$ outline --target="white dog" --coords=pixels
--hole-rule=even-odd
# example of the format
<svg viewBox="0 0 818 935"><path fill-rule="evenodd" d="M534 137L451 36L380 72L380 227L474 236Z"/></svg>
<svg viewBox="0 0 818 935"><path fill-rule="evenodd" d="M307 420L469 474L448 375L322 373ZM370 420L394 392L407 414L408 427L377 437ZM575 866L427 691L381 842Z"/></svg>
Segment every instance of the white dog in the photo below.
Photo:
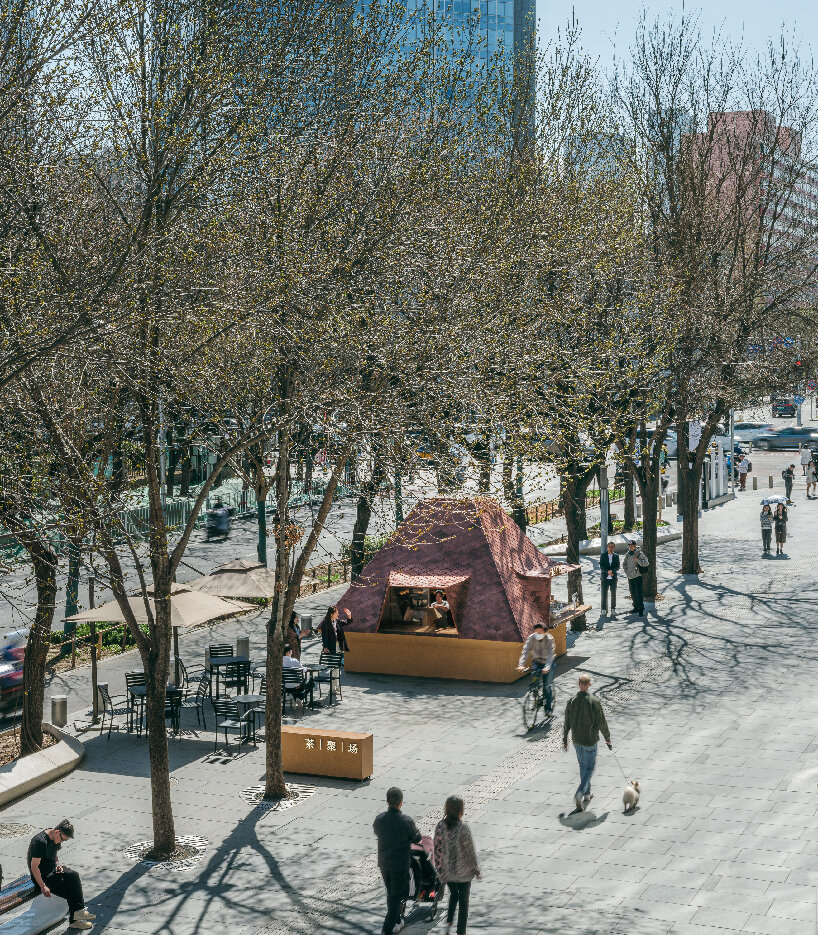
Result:
<svg viewBox="0 0 818 935"><path fill-rule="evenodd" d="M638 782L635 778L626 786L623 795L623 803L625 807L625 813L634 810L639 800L640 794L640 787Z"/></svg>

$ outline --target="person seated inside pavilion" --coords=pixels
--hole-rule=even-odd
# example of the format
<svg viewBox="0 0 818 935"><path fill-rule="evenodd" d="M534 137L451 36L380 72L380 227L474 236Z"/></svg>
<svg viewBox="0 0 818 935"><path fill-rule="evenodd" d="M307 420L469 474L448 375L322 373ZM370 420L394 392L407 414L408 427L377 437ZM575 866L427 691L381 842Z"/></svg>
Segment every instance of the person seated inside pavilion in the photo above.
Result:
<svg viewBox="0 0 818 935"><path fill-rule="evenodd" d="M436 590L434 602L430 605L430 609L433 613L434 617L434 624L436 628L446 628L450 626L450 607L443 591Z"/></svg>

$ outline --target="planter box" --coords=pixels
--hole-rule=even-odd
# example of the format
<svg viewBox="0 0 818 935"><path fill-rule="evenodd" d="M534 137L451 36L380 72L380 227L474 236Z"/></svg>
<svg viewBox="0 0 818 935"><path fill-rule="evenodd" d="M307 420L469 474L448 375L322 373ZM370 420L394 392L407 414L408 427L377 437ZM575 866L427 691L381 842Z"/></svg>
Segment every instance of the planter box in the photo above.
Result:
<svg viewBox="0 0 818 935"><path fill-rule="evenodd" d="M281 732L283 765L285 772L362 780L369 778L373 772L373 734L319 729L311 729L298 726L282 726Z"/></svg>

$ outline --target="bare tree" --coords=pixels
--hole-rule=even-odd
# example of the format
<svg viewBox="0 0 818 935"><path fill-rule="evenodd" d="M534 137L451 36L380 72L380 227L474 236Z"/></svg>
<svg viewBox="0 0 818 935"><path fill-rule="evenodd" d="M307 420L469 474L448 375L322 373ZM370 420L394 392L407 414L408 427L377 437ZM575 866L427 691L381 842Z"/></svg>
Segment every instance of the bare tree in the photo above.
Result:
<svg viewBox="0 0 818 935"><path fill-rule="evenodd" d="M645 439L653 479L664 432L674 421L678 424L680 495L684 509L682 573L698 573L698 505L703 463L714 433L731 408L743 402L751 385L762 392L775 386L787 360L774 339L797 327L805 309L814 307L818 228L804 200L804 187L814 190L816 153L809 149L818 101L814 74L790 40L771 43L765 55L755 58L740 48L704 45L695 20L640 24L630 60L619 73L613 91L622 116L622 132L635 138L633 176L639 180L656 258L670 271L674 284L677 339L654 439ZM701 436L689 445L688 421L701 421Z"/></svg>

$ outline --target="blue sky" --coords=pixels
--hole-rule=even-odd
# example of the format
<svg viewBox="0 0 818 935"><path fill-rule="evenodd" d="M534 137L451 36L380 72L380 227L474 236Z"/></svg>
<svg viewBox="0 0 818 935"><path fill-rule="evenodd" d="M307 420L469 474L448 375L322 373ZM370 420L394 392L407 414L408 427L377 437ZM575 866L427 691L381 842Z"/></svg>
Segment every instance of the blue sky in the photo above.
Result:
<svg viewBox="0 0 818 935"><path fill-rule="evenodd" d="M703 33L710 34L717 31L735 41L743 39L750 48L762 48L770 37L780 35L783 23L789 34L795 33L802 41L802 50L809 44L818 54L818 0L702 0L698 2L686 0L571 0L536 0L541 37L546 39L556 34L556 29L569 19L573 8L582 27L583 45L602 68L609 68L614 60L614 47L618 56L626 55L641 9L646 8L650 18L672 12L697 12Z"/></svg>

